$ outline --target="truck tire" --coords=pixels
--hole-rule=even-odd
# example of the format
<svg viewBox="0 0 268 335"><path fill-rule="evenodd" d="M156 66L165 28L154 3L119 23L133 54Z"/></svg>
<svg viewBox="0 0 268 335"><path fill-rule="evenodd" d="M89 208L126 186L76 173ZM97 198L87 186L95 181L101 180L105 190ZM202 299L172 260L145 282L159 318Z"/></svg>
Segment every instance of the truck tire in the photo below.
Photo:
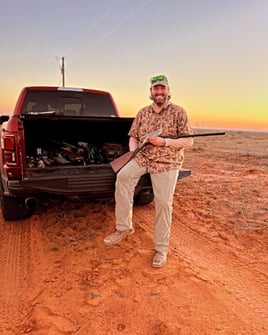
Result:
<svg viewBox="0 0 268 335"><path fill-rule="evenodd" d="M134 197L134 204L137 205L146 205L152 202L154 198L153 190L152 189L148 189L150 190L141 191L136 195Z"/></svg>
<svg viewBox="0 0 268 335"><path fill-rule="evenodd" d="M1 205L2 215L5 220L9 221L14 220L18 220L26 218L29 214L30 210L26 208L25 203L25 199L22 197L17 197L2 195L1 198Z"/></svg>

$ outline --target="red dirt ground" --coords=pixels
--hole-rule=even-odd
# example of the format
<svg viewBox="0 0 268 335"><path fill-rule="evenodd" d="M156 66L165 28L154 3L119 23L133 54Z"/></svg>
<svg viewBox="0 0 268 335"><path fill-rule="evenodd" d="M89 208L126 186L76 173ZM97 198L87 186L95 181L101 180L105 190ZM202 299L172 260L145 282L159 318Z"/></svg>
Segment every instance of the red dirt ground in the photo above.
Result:
<svg viewBox="0 0 268 335"><path fill-rule="evenodd" d="M174 203L172 233L168 263L163 269L152 269L154 204L134 208L134 219L135 233L116 246L108 247L103 245L103 238L114 230L114 204L83 203L73 200L44 203L28 220L9 222L0 221L0 266L1 270L0 313L0 335L28 334L35 335L100 335L104 334L151 335L263 335L268 333L268 134L246 132L227 132L226 136L196 139L194 147L186 151L185 168L192 169L192 176L181 180L177 185Z"/></svg>

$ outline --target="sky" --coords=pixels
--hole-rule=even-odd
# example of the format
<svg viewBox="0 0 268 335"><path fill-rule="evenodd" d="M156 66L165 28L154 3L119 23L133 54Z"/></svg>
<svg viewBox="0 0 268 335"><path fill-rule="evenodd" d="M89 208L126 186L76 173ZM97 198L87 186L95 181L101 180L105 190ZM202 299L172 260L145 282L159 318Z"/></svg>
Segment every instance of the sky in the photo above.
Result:
<svg viewBox="0 0 268 335"><path fill-rule="evenodd" d="M78 0L74 1L52 0L0 0L0 114L11 114L21 89L25 86L43 85L48 86L62 86L63 79L61 71L62 57L64 57L65 72L65 86L91 88L109 91L112 95L122 116L135 116L142 107L151 103L149 96L149 77L159 74L167 74L170 85L172 102L183 107L187 111L192 127L202 128L250 130L268 131L268 0L112 0Z"/></svg>

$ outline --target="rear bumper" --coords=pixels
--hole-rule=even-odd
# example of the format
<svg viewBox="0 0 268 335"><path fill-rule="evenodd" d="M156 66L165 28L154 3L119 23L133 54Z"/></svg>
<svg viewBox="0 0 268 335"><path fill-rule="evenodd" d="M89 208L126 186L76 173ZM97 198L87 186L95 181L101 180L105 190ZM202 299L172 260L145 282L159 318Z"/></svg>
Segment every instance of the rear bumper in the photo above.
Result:
<svg viewBox="0 0 268 335"><path fill-rule="evenodd" d="M96 171L96 167L73 167L71 169L61 168L51 169L46 171L43 169L34 169L28 172L28 178L22 181L6 181L7 188L6 189L7 193L16 196L26 196L41 193L47 193L65 195L87 195L93 198L104 197L112 197L115 189L116 175L111 168L106 165L97 167L97 173ZM152 187L149 174L145 174L140 180L136 188L136 193L142 190L149 189ZM181 169L179 175L178 180L191 175L191 170L185 169Z"/></svg>
<svg viewBox="0 0 268 335"><path fill-rule="evenodd" d="M47 193L67 195L78 194L92 194L93 196L98 195L113 194L116 176L110 167L104 166L98 166L96 173L96 168L90 167L68 167L37 169L29 169L27 172L27 177L22 181L7 181L7 190L13 195L19 195L23 196L30 194Z"/></svg>

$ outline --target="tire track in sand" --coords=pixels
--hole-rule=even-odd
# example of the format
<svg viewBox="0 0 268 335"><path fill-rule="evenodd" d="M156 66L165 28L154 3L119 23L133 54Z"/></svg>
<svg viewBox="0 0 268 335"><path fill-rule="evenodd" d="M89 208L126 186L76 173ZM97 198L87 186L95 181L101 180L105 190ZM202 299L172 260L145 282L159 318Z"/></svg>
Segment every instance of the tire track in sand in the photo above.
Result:
<svg viewBox="0 0 268 335"><path fill-rule="evenodd" d="M1 245L0 248L0 267L1 271L0 282L1 287L0 302L0 312L1 316L0 333L6 335L13 334L17 325L20 324L23 317L24 304L23 297L27 288L27 276L29 272L30 264L31 260L30 255L30 227L28 221L14 222L5 222L1 219L0 226Z"/></svg>
<svg viewBox="0 0 268 335"><path fill-rule="evenodd" d="M186 262L191 270L194 278L212 285L223 303L228 302L228 306L232 306L233 312L245 322L251 329L255 329L256 333L263 334L268 330L268 315L267 311L268 301L268 279L267 275L259 270L256 264L252 264L250 267L244 266L245 260L240 258L235 254L225 245L226 241L214 243L213 242L184 224L180 222L179 214L173 213L173 220L170 244L170 251L175 254ZM136 208L135 213L135 222L153 237L153 212L145 208Z"/></svg>

